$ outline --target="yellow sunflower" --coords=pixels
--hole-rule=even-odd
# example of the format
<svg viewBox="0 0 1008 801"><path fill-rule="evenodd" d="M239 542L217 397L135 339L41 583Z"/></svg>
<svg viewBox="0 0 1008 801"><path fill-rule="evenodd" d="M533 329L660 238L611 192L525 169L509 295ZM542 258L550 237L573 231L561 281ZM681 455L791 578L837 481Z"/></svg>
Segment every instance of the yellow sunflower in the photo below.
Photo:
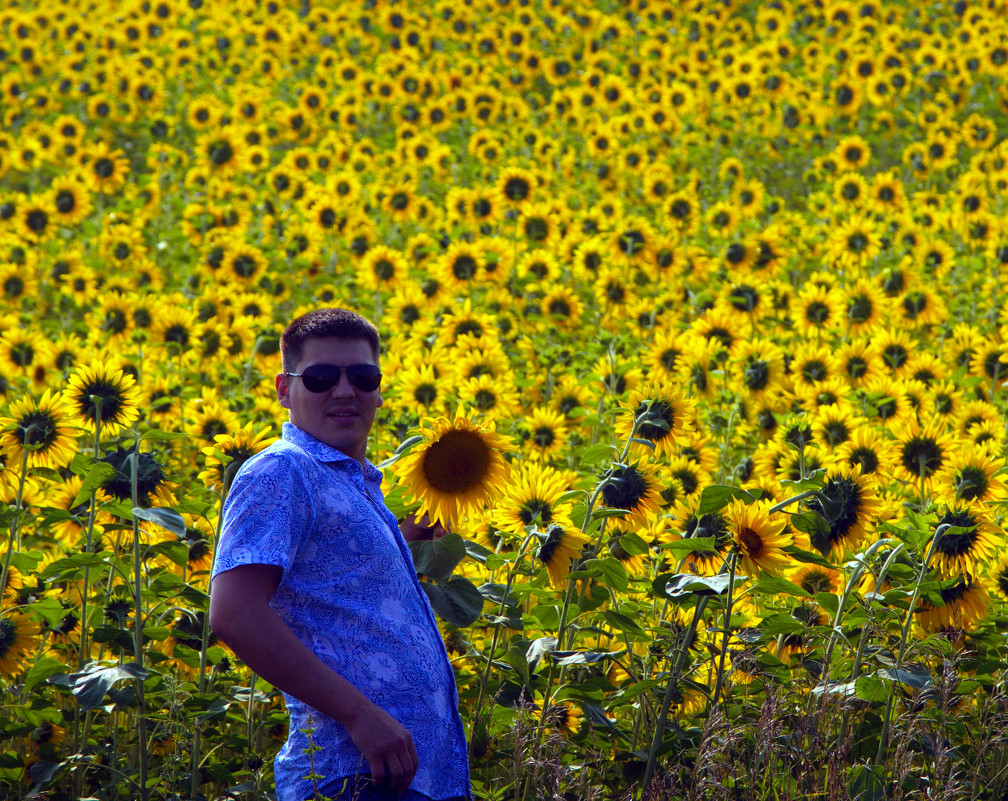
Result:
<svg viewBox="0 0 1008 801"><path fill-rule="evenodd" d="M958 503L941 509L932 527L936 535L941 531L935 546L935 556L943 571L947 573L959 572L976 574L978 566L991 560L995 552L995 545L1001 538L990 514L981 503Z"/></svg>
<svg viewBox="0 0 1008 801"><path fill-rule="evenodd" d="M537 556L547 570L551 584L555 587L563 587L564 580L570 571L572 561L578 557L588 540L580 531L573 527L567 527L558 523L552 523L540 534L540 545Z"/></svg>
<svg viewBox="0 0 1008 801"><path fill-rule="evenodd" d="M140 394L132 375L110 367L105 363L95 360L88 365L77 368L70 378L64 393L64 401L84 428L92 433L99 424L105 434L112 435L129 426L139 418L138 402Z"/></svg>
<svg viewBox="0 0 1008 801"><path fill-rule="evenodd" d="M11 678L18 672L26 659L34 650L36 645L35 636L39 632L39 624L27 616L19 613L0 615L0 676Z"/></svg>
<svg viewBox="0 0 1008 801"><path fill-rule="evenodd" d="M476 511L501 492L508 475L508 466L502 454L512 448L507 439L495 431L492 421L482 425L467 419L460 405L453 420L447 418L425 419L421 429L423 440L412 453L394 463L392 471L412 495L412 500L420 500L418 517L428 514L432 522L451 528L455 522Z"/></svg>
<svg viewBox="0 0 1008 801"><path fill-rule="evenodd" d="M690 434L694 433L695 402L687 397L681 388L659 378L640 390L632 391L623 406L633 412L632 416L625 414L620 417L616 427L618 435L625 440L633 434L635 438L653 444L656 456L671 456L678 447L688 443ZM634 443L638 449L651 449L642 443Z"/></svg>
<svg viewBox="0 0 1008 801"><path fill-rule="evenodd" d="M205 485L218 492L229 487L237 471L244 462L263 449L274 440L270 438L271 428L268 426L256 431L253 422L249 422L243 427L230 434L221 434L214 437L214 445L202 449L202 453L208 457L203 470L198 475Z"/></svg>
<svg viewBox="0 0 1008 801"><path fill-rule="evenodd" d="M741 500L735 500L726 508L725 515L729 522L729 529L734 539L734 543L742 562L742 569L749 575L753 575L760 570L772 574L778 573L789 560L782 547L790 544L790 538L784 534L786 522L784 518L772 519L769 511L771 506L769 501L759 501L749 504Z"/></svg>
<svg viewBox="0 0 1008 801"><path fill-rule="evenodd" d="M77 451L75 433L68 420L69 414L60 397L46 390L38 401L26 396L12 403L5 418L0 418L0 444L9 449L14 463L19 464L26 455L28 467L44 467L57 468L69 465Z"/></svg>

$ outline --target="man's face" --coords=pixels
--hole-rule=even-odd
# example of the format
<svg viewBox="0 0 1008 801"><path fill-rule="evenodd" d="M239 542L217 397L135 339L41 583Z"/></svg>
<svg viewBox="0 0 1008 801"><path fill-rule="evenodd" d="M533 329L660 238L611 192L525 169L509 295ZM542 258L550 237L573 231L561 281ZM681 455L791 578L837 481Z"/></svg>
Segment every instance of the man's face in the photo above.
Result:
<svg viewBox="0 0 1008 801"><path fill-rule="evenodd" d="M345 371L340 374L338 383L328 391L313 393L306 389L301 378L279 374L276 378L276 390L281 406L288 409L290 421L320 441L364 463L367 439L377 408L384 403L379 390L363 391L351 385ZM326 364L344 367L355 364L377 364L369 342L362 339L344 339L333 337L307 339L303 344L301 357L297 365L288 368L290 372L301 373L309 366Z"/></svg>

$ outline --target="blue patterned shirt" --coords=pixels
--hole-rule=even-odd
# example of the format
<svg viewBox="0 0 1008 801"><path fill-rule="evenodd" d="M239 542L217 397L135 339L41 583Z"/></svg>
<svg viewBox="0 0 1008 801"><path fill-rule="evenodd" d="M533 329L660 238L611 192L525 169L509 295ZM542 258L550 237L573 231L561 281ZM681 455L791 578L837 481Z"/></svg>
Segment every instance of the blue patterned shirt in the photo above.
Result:
<svg viewBox="0 0 1008 801"><path fill-rule="evenodd" d="M284 573L270 605L293 632L324 662L410 731L420 763L410 789L436 800L470 795L467 753L454 676L429 603L417 579L409 549L381 492L381 472L368 461L364 469L358 461L320 442L291 423L284 423L282 438L247 461L237 473L224 507L224 521L212 575L243 565L262 564L281 566ZM275 778L279 801L303 801L313 794L305 733L310 713L314 728L313 741L324 749L314 754L316 772L328 782L338 777L370 772L366 762L342 724L284 693L290 719L289 738L275 759Z"/></svg>

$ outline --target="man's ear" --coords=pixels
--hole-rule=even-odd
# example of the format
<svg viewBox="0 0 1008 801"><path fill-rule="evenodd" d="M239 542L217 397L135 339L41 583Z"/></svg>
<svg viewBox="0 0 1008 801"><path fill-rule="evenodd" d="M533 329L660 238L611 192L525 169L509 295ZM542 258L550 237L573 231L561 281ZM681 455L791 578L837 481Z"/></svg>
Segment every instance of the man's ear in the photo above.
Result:
<svg viewBox="0 0 1008 801"><path fill-rule="evenodd" d="M275 381L276 391L279 403L284 408L290 409L290 399L289 394L290 386L289 377L282 373L276 375Z"/></svg>

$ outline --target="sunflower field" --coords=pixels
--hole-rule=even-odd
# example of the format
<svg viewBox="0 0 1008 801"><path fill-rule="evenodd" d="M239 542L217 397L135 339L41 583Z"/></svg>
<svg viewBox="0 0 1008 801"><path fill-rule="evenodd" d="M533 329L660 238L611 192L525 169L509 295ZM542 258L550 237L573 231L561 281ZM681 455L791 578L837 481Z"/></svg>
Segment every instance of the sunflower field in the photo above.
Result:
<svg viewBox="0 0 1008 801"><path fill-rule="evenodd" d="M429 0L425 3L253 0L0 1L0 559L0 797L7 799L267 799L287 720L279 693L247 670L207 628L208 582L222 502L236 467L279 435L283 415L274 392L280 333L293 316L321 306L347 306L374 320L383 334L384 401L368 447L396 513L424 510L450 523L451 534L413 550L457 676L475 799L988 799L1008 794L1008 568L1005 461L1008 366L1008 1L914 2L910 0L596 0Z"/></svg>

